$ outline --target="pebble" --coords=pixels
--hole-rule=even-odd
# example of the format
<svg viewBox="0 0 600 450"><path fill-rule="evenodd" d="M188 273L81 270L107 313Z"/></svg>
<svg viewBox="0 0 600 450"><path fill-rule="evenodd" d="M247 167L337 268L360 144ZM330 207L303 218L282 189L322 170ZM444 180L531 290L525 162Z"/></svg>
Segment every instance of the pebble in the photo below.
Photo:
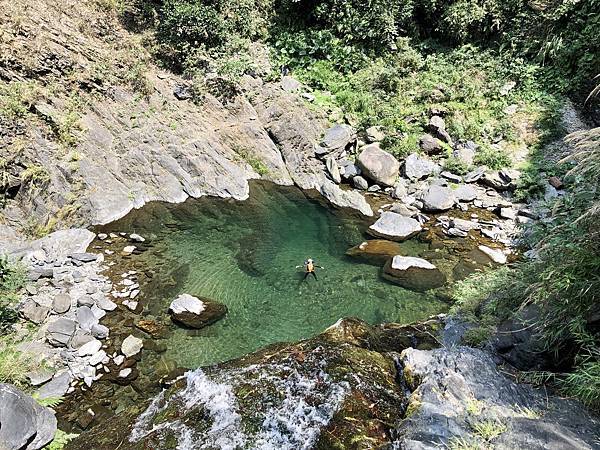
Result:
<svg viewBox="0 0 600 450"><path fill-rule="evenodd" d="M100 233L97 235L98 239L103 240L105 240L108 236L108 235L104 233Z"/></svg>
<svg viewBox="0 0 600 450"><path fill-rule="evenodd" d="M123 252L129 254L133 253L135 251L136 247L134 246L127 246L123 248Z"/></svg>
<svg viewBox="0 0 600 450"><path fill-rule="evenodd" d="M125 368L120 371L118 376L121 378L126 378L131 374L132 370L131 368Z"/></svg>
<svg viewBox="0 0 600 450"><path fill-rule="evenodd" d="M119 366L124 362L125 358L125 356L123 355L117 355L119 356L114 356L113 360L115 364L115 365Z"/></svg>
<svg viewBox="0 0 600 450"><path fill-rule="evenodd" d="M130 295L128 296L132 299L136 298L139 294L140 292L141 291L137 289L132 291L131 291Z"/></svg>

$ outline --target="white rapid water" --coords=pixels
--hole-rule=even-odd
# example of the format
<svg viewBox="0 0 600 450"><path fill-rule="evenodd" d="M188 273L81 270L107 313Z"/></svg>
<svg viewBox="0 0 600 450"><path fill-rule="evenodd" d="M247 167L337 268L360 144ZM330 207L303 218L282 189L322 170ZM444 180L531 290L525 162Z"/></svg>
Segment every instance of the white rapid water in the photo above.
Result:
<svg viewBox="0 0 600 450"><path fill-rule="evenodd" d="M277 364L266 364L226 370L209 375L200 369L186 373L187 387L166 399L165 391L155 398L144 413L139 416L130 435L130 442L137 442L151 435L160 436L168 431L176 436L179 450L206 449L217 449L230 450L239 449L278 450L307 449L314 445L323 427L327 425L342 403L349 389L348 382L335 383L323 370L308 374L302 374L292 366ZM201 409L211 419L210 429L196 432L192 427L193 422L186 422L185 414L195 409ZM240 403L234 392L236 387L250 385L253 389L252 394L259 396L253 401L252 410L240 410ZM178 410L180 419L153 424L154 419L168 407ZM260 424L259 428L246 426L244 420L248 418L254 424Z"/></svg>

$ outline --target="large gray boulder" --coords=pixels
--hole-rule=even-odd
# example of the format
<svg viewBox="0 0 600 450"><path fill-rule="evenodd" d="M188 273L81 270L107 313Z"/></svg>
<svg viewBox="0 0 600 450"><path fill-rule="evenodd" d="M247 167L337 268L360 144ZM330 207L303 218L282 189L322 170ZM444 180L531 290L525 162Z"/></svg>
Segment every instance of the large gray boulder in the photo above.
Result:
<svg viewBox="0 0 600 450"><path fill-rule="evenodd" d="M223 304L204 298L201 299L187 294L181 294L171 302L169 309L172 319L176 322L191 328L202 328L211 324L223 318L227 312L227 307Z"/></svg>
<svg viewBox="0 0 600 450"><path fill-rule="evenodd" d="M46 338L51 345L58 346L67 346L76 329L76 323L72 320L65 318L58 318L57 320L49 324L46 333Z"/></svg>
<svg viewBox="0 0 600 450"><path fill-rule="evenodd" d="M327 150L327 152L344 149L348 145L356 139L356 132L351 126L344 124L337 124L327 130L321 142L321 147Z"/></svg>
<svg viewBox="0 0 600 450"><path fill-rule="evenodd" d="M2 383L0 387L0 450L36 450L42 448L51 442L57 429L57 421L50 409L41 406L32 398L11 385Z"/></svg>
<svg viewBox="0 0 600 450"><path fill-rule="evenodd" d="M363 147L357 159L357 163L365 175L379 185L389 186L393 186L399 174L400 164L396 158L387 152L381 149L378 144L371 144Z"/></svg>
<svg viewBox="0 0 600 450"><path fill-rule="evenodd" d="M382 213L379 219L372 225L368 228L368 233L374 236L388 239L396 241L403 241L417 234L422 228L421 224L416 220L412 218L403 216L393 212L386 211Z"/></svg>
<svg viewBox="0 0 600 450"><path fill-rule="evenodd" d="M342 208L351 208L359 211L364 215L369 217L373 215L373 211L363 196L363 195L356 191L348 190L343 190L337 185L327 179L320 187L319 191L332 205ZM362 177L355 177L353 181L357 179Z"/></svg>
<svg viewBox="0 0 600 450"><path fill-rule="evenodd" d="M439 165L428 159L421 157L417 154L413 153L406 158L404 164L404 173L406 177L412 180L419 180L429 176L437 172L441 171Z"/></svg>
<svg viewBox="0 0 600 450"><path fill-rule="evenodd" d="M445 275L435 266L429 262L420 258L396 255L385 263L383 270L383 277L407 289L413 290L421 292L431 289L443 286L446 281Z"/></svg>
<svg viewBox="0 0 600 450"><path fill-rule="evenodd" d="M419 142L419 146L423 152L428 154L433 155L441 153L444 147L441 141L430 134L425 134L421 136Z"/></svg>
<svg viewBox="0 0 600 450"><path fill-rule="evenodd" d="M425 192L421 199L423 203L423 210L431 212L444 211L452 208L456 200L453 190L448 187L436 185L431 185Z"/></svg>

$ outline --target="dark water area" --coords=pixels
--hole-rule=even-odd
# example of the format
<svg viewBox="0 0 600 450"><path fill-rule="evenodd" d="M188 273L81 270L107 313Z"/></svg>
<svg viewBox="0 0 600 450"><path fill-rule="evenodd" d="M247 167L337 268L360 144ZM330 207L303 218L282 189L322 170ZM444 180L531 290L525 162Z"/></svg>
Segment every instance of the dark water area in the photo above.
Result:
<svg viewBox="0 0 600 450"><path fill-rule="evenodd" d="M298 188L255 182L251 186L250 198L242 202L215 198L193 199L179 205L152 203L101 230L139 234L147 239L142 253L131 257L151 275L141 286L142 293L139 298L142 319L168 321L167 312L170 302L181 293L213 299L227 305L229 312L224 319L204 329L195 331L174 327L163 342L167 348L166 355L182 367L194 368L235 358L275 342L300 340L317 334L343 317L358 317L372 324L387 322L409 323L445 310L446 306L431 294L415 293L384 281L380 276L380 268L360 262L345 255L347 249L362 242L369 222L346 212L335 211L307 197ZM311 277L303 282L303 271L295 267L310 257L325 269L317 269L318 281ZM402 243L405 254L416 255L427 250L427 245L416 241ZM139 364L143 370L145 358Z"/></svg>

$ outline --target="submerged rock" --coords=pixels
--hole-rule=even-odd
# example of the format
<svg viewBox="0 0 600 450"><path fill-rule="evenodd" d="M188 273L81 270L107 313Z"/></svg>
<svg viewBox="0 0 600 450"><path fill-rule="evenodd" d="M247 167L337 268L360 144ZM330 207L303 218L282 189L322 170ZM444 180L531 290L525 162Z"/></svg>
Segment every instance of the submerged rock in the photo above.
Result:
<svg viewBox="0 0 600 450"><path fill-rule="evenodd" d="M417 234L422 228L421 224L416 220L393 212L383 212L378 220L374 224L369 227L368 232L373 236L385 238L397 241L403 241Z"/></svg>
<svg viewBox="0 0 600 450"><path fill-rule="evenodd" d="M397 242L385 240L375 239L362 242L361 244L351 248L345 253L348 255L360 259L372 264L381 265L394 256L405 253L403 252L401 245Z"/></svg>
<svg viewBox="0 0 600 450"><path fill-rule="evenodd" d="M225 316L227 312L227 308L225 305L206 298L199 298L186 294L182 294L172 301L169 308L169 312L173 320L179 323L192 328L202 328L211 324L219 320Z"/></svg>
<svg viewBox="0 0 600 450"><path fill-rule="evenodd" d="M387 261L383 269L383 277L408 289L419 291L424 291L443 286L446 281L445 275L435 266L429 262L421 258L413 257L407 257L398 255Z"/></svg>

